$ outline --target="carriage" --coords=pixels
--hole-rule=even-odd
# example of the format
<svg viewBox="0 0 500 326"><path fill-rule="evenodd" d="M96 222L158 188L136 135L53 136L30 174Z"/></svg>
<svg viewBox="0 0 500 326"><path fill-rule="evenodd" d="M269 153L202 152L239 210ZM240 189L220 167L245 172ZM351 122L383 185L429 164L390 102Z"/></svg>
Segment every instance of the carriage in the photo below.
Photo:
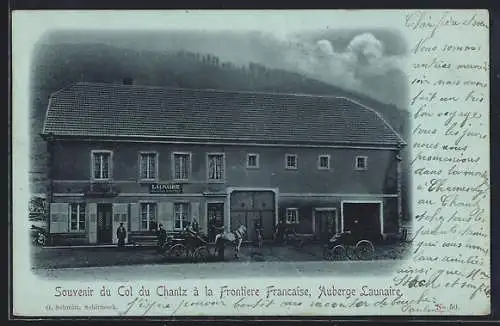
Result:
<svg viewBox="0 0 500 326"><path fill-rule="evenodd" d="M361 260L369 260L373 258L375 253L375 247L372 241L369 237L365 237L348 232L342 232L344 233L337 234L332 237L324 247L323 256L325 260L343 260L347 259L354 260L358 259Z"/></svg>
<svg viewBox="0 0 500 326"><path fill-rule="evenodd" d="M172 235L168 236L166 242L162 244L160 250L168 259L185 260L193 260L197 262L201 262L209 260L209 258L215 255L215 245L210 243L201 235L187 231L183 231Z"/></svg>
<svg viewBox="0 0 500 326"><path fill-rule="evenodd" d="M174 235L168 236L165 243L160 246L161 251L168 259L185 260L183 259L199 262L209 261L224 252L223 250L224 242L231 242L235 247L235 258L238 258L238 254L246 227L241 226L237 230L230 232L223 232L217 235L214 242L210 243L207 238L196 232L188 228Z"/></svg>

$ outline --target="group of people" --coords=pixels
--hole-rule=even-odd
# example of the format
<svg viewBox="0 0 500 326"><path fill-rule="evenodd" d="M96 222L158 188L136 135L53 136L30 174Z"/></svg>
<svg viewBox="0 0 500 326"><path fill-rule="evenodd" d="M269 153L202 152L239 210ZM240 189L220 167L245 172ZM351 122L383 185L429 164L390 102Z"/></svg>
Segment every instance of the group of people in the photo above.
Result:
<svg viewBox="0 0 500 326"><path fill-rule="evenodd" d="M288 234L293 232L290 225L289 225L282 219L280 219L274 230L274 238L275 242L283 242ZM208 242L213 243L217 234L224 231L224 227L214 219L210 219L208 223ZM187 234L195 237L199 237L199 223L195 220L189 223L188 223L184 230ZM157 239L159 247L163 246L167 240L167 232L163 224L158 224ZM258 242L258 245L261 246L264 235L264 230L259 220L254 222L255 238ZM123 247L125 244L125 240L127 236L127 231L122 222L117 230L118 247ZM358 219L355 218L352 230L353 233L357 233L359 223ZM329 238L333 235L334 231L329 229L325 233L322 237Z"/></svg>
<svg viewBox="0 0 500 326"><path fill-rule="evenodd" d="M294 233L294 231L293 227L292 227L286 223L284 219L280 219L276 225L275 224L275 229L273 235L274 241L278 243L280 243L284 242L286 238L290 233Z"/></svg>
<svg viewBox="0 0 500 326"><path fill-rule="evenodd" d="M283 242L286 236L291 232L293 232L284 220L280 219L274 230L274 238L275 242ZM223 226L219 226L215 219L210 219L208 225L208 242L213 243L217 234L223 231ZM127 236L127 231L123 223L121 223L117 230L118 247L125 247L125 240ZM189 235L195 237L199 237L199 223L195 220L189 223L188 223L184 230ZM167 240L167 232L163 225L159 223L159 227L157 232L158 246L162 247ZM264 230L259 220L255 221L254 228L259 247L262 245ZM354 218L352 228L345 232L354 235L359 235L362 229L358 218ZM328 229L322 237L323 238L330 239L335 233L332 229Z"/></svg>
<svg viewBox="0 0 500 326"><path fill-rule="evenodd" d="M193 237L198 238L200 237L199 232L199 226L198 221L194 220L191 222L187 223L187 225L185 226L183 231L189 236ZM164 224L159 224L159 228L157 232L158 242L158 246L159 248L163 247L167 240L167 232L163 225Z"/></svg>
<svg viewBox="0 0 500 326"><path fill-rule="evenodd" d="M127 230L124 225L124 223L120 223L119 227L117 229L116 233L118 241L118 247L125 247L125 240L127 237ZM167 240L167 232L163 224L159 224L158 229L156 233L157 237L157 243L159 247L163 246ZM184 230L184 231L193 236L199 236L199 225L197 221L193 221L188 223Z"/></svg>

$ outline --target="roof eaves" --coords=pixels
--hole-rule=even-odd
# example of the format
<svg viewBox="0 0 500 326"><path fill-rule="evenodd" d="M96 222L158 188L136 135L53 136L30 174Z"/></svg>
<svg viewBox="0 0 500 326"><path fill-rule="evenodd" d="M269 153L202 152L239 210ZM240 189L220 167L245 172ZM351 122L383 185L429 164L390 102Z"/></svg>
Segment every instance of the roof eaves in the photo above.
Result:
<svg viewBox="0 0 500 326"><path fill-rule="evenodd" d="M279 145L293 145L330 146L376 146L388 146L396 148L401 143L393 142L364 142L342 141L335 141L329 142L321 141L294 141L272 140L261 140L250 138L204 137L194 137L184 136L180 137L162 136L134 135L119 135L99 133L85 134L63 134L55 132L50 132L50 134L60 139L82 139L93 140L97 139L118 141L128 141L132 140L143 141L176 142L183 142L195 144L200 143L204 144L209 143L219 143L217 142L236 144L265 143Z"/></svg>
<svg viewBox="0 0 500 326"><path fill-rule="evenodd" d="M46 130L46 126L50 112L52 107L53 99L63 91L66 90L70 89L79 84L82 84L82 82L73 82L64 87L61 88L53 92L49 95L47 108L45 113L45 117L41 134L44 135L52 134L48 132Z"/></svg>
<svg viewBox="0 0 500 326"><path fill-rule="evenodd" d="M53 97L54 93L49 97L48 102L48 103L45 114L45 117L41 134L43 135L47 135L48 134L46 130L47 128L47 123L49 115L49 111L51 110L52 102Z"/></svg>
<svg viewBox="0 0 500 326"><path fill-rule="evenodd" d="M396 136L399 140L399 143L404 146L408 145L407 144L407 143L403 138L387 121L379 112L357 101L347 97L339 97L351 102L365 109L370 111L376 115Z"/></svg>

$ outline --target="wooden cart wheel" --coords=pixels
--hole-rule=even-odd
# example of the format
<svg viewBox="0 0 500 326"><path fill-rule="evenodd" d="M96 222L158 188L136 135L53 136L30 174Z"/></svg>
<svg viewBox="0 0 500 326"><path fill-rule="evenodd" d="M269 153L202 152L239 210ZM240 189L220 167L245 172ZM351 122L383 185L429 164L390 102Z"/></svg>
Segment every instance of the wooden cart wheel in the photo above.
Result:
<svg viewBox="0 0 500 326"><path fill-rule="evenodd" d="M362 240L357 243L356 248L356 250L355 248L357 258L363 260L370 260L373 258L375 250L374 246L371 241L367 240Z"/></svg>
<svg viewBox="0 0 500 326"><path fill-rule="evenodd" d="M196 249L193 255L196 261L207 261L209 256L210 255L209 250L206 246L202 246L197 248Z"/></svg>
<svg viewBox="0 0 500 326"><path fill-rule="evenodd" d="M356 247L353 245L349 245L345 248L346 250L346 257L351 260L355 260L358 259L357 250L356 252Z"/></svg>
<svg viewBox="0 0 500 326"><path fill-rule="evenodd" d="M163 244L159 244L157 248L157 251L161 254L167 256L167 254L170 254L170 248L166 246L168 245L165 243Z"/></svg>
<svg viewBox="0 0 500 326"><path fill-rule="evenodd" d="M346 248L342 245L335 245L331 250L331 260L339 261L341 260L345 260L347 256L347 252Z"/></svg>
<svg viewBox="0 0 500 326"><path fill-rule="evenodd" d="M169 256L175 258L182 259L180 258L185 258L187 254L187 250L185 246L182 244L176 244L172 246L169 251Z"/></svg>
<svg viewBox="0 0 500 326"><path fill-rule="evenodd" d="M336 245L332 247L325 247L324 252L324 258L327 260L334 261L338 261L345 260L347 257L347 252L346 248L342 245L336 244L338 245Z"/></svg>

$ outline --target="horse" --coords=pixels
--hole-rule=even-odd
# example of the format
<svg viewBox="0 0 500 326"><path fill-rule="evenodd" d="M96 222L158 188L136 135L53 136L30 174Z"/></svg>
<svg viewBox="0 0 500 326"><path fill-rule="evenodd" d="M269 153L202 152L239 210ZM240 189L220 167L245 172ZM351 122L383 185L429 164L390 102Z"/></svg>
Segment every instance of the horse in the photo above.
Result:
<svg viewBox="0 0 500 326"><path fill-rule="evenodd" d="M234 255L235 259L239 259L238 255L243 239L244 236L247 230L246 226L242 225L240 225L240 227L234 231L227 232L223 232L216 235L215 238L214 243L218 244L218 241L222 240L231 242L234 246L235 253Z"/></svg>

